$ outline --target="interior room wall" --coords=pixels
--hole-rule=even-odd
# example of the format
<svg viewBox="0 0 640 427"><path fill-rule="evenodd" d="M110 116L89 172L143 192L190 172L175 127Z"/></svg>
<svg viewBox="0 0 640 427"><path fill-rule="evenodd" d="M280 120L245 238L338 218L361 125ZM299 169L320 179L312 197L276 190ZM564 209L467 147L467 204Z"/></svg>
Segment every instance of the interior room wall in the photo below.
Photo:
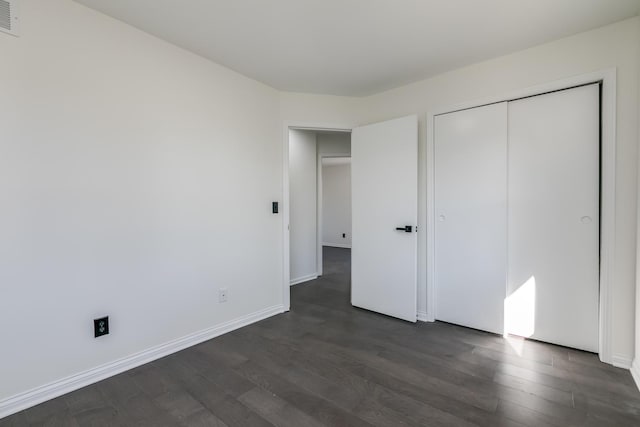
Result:
<svg viewBox="0 0 640 427"><path fill-rule="evenodd" d="M351 248L351 169L349 159L340 158L346 162L342 164L323 164L322 169L323 188L322 199L322 207L323 211L322 216L322 235L322 246L329 246L347 248Z"/></svg>
<svg viewBox="0 0 640 427"><path fill-rule="evenodd" d="M317 277L317 213L317 149L315 132L291 129L289 133L289 162L290 208L289 218L290 228L290 278L291 284L297 284Z"/></svg>
<svg viewBox="0 0 640 427"><path fill-rule="evenodd" d="M281 115L284 120L327 123L338 123L348 128L401 116L418 113L420 118L419 129L419 218L424 222L426 218L426 112L468 101L507 94L516 90L602 69L617 68L617 85L616 238L613 293L612 351L615 363L621 366L629 366L634 353L635 298L637 162L638 130L637 126L639 70L640 17L630 19L449 72L412 84L365 98L353 98L281 93ZM426 310L426 239L425 226L419 229L418 314L423 318Z"/></svg>
<svg viewBox="0 0 640 427"><path fill-rule="evenodd" d="M282 310L282 215L271 214L271 202L282 199L282 143L279 116L279 95L275 90L69 0L21 0L21 37L0 35L0 111L3 135L0 139L0 283L0 418L14 400L31 403L86 380L93 381L126 366L132 356L137 364L164 351ZM93 318L110 315L111 334L94 340ZM218 303L218 288L228 288L228 302ZM52 388L39 387L65 379Z"/></svg>
<svg viewBox="0 0 640 427"><path fill-rule="evenodd" d="M348 132L317 132L318 154L320 156L326 155L337 156L342 156L349 157L351 154L351 134Z"/></svg>

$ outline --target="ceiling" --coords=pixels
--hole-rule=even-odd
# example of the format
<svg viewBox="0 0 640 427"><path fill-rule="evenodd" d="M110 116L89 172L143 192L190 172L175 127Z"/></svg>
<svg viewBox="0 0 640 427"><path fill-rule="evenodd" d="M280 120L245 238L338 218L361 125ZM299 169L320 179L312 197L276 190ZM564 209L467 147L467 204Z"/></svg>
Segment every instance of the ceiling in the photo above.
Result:
<svg viewBox="0 0 640 427"><path fill-rule="evenodd" d="M354 96L365 96L423 79L459 67L520 50L637 15L640 11L640 0L250 0L75 0L86 5L280 90Z"/></svg>

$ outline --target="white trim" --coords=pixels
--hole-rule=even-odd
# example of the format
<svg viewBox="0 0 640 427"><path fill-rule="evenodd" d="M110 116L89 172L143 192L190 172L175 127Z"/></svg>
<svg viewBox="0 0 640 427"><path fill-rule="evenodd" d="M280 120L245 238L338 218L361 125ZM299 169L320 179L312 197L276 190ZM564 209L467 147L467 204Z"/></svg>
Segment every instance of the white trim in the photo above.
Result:
<svg viewBox="0 0 640 427"><path fill-rule="evenodd" d="M331 243L322 242L322 246L324 246L338 248L340 248L351 249L351 245L347 244Z"/></svg>
<svg viewBox="0 0 640 427"><path fill-rule="evenodd" d="M290 221L289 204L290 199L289 194L289 129L308 130L346 132L351 133L351 126L302 122L295 122L285 121L283 126L283 202L281 207L282 217L283 243L283 271L282 298L284 311L290 310L290 242L290 234L289 225ZM321 254L316 258L322 261Z"/></svg>
<svg viewBox="0 0 640 427"><path fill-rule="evenodd" d="M289 226L290 220L289 203L290 199L289 170L289 126L285 123L283 134L284 134L283 153L283 200L281 208L282 216L283 244L283 278L282 301L285 312L290 310L290 231Z"/></svg>
<svg viewBox="0 0 640 427"><path fill-rule="evenodd" d="M616 114L616 69L611 69L601 73L601 78L603 82L601 96L602 120L601 197L601 219L600 242L601 255L600 262L600 292L599 351L600 360L606 363L613 363L612 356L612 346L613 324L611 317L614 311L611 290L615 282L614 270L616 221L615 195L616 189Z"/></svg>
<svg viewBox="0 0 640 427"><path fill-rule="evenodd" d="M280 313L284 311L281 304L263 309L258 311L185 336L131 355L67 377L2 400L0 402L0 419L20 411L110 377L150 362L248 325Z"/></svg>
<svg viewBox="0 0 640 427"><path fill-rule="evenodd" d="M419 321L426 322L431 321L428 319L427 312L425 311L417 311L417 320Z"/></svg>
<svg viewBox="0 0 640 427"><path fill-rule="evenodd" d="M640 390L640 359L636 358L633 362L630 371L638 389Z"/></svg>
<svg viewBox="0 0 640 427"><path fill-rule="evenodd" d="M323 275L323 252L322 248L323 220L323 178L322 159L319 153L319 148L316 134L316 172L317 170L316 179L316 206L317 210L316 215L316 267L319 275Z"/></svg>
<svg viewBox="0 0 640 427"><path fill-rule="evenodd" d="M434 322L436 316L435 283L434 269L435 265L434 242L435 219L434 192L434 119L436 115L493 103L501 102L591 83L602 82L601 110L602 114L601 202L600 261L599 342L599 356L601 361L612 364L614 360L611 349L613 302L610 293L615 280L613 264L614 258L616 222L615 214L616 169L616 68L611 68L521 89L500 96L496 96L433 110L427 114L427 150L427 285L427 319ZM625 359L617 357L618 361Z"/></svg>
<svg viewBox="0 0 640 427"><path fill-rule="evenodd" d="M313 274L308 275L297 278L290 281L290 286L292 286L303 283L309 281L314 280L318 278L318 274L317 273L313 273Z"/></svg>
<svg viewBox="0 0 640 427"><path fill-rule="evenodd" d="M351 133L354 126L344 124L328 123L317 123L298 121L287 121L284 123L285 129L307 130L312 131L332 132L345 133Z"/></svg>
<svg viewBox="0 0 640 427"><path fill-rule="evenodd" d="M615 367L626 369L631 369L633 360L630 358L626 356L618 355L613 355L612 358L612 362L611 364Z"/></svg>

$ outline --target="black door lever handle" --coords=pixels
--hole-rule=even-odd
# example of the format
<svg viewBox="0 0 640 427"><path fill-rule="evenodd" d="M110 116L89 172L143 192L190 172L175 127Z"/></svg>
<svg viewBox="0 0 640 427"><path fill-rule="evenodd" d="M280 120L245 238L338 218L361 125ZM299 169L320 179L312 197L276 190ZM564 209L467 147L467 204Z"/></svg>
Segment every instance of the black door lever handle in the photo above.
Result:
<svg viewBox="0 0 640 427"><path fill-rule="evenodd" d="M409 225L408 226L400 227L396 227L396 230L400 231L404 231L411 234L413 227Z"/></svg>

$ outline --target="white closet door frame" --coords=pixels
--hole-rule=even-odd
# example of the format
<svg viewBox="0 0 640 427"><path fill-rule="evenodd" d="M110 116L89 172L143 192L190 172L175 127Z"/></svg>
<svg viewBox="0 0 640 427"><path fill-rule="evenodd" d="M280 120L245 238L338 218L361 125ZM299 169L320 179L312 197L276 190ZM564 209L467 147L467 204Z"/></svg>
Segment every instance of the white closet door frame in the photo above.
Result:
<svg viewBox="0 0 640 427"><path fill-rule="evenodd" d="M435 242L434 238L436 217L434 195L435 191L434 136L434 119L437 115L480 106L522 98L593 83L601 83L601 213L600 244L600 284L599 307L599 357L602 362L625 368L631 367L614 359L611 351L612 329L612 318L613 313L611 291L614 278L615 222L616 126L616 69L612 68L555 81L536 86L524 88L510 93L433 110L427 114L427 147L426 151L427 189L427 213L426 217L427 233L426 317L427 321L435 321L435 311L437 303L435 299L434 254Z"/></svg>

